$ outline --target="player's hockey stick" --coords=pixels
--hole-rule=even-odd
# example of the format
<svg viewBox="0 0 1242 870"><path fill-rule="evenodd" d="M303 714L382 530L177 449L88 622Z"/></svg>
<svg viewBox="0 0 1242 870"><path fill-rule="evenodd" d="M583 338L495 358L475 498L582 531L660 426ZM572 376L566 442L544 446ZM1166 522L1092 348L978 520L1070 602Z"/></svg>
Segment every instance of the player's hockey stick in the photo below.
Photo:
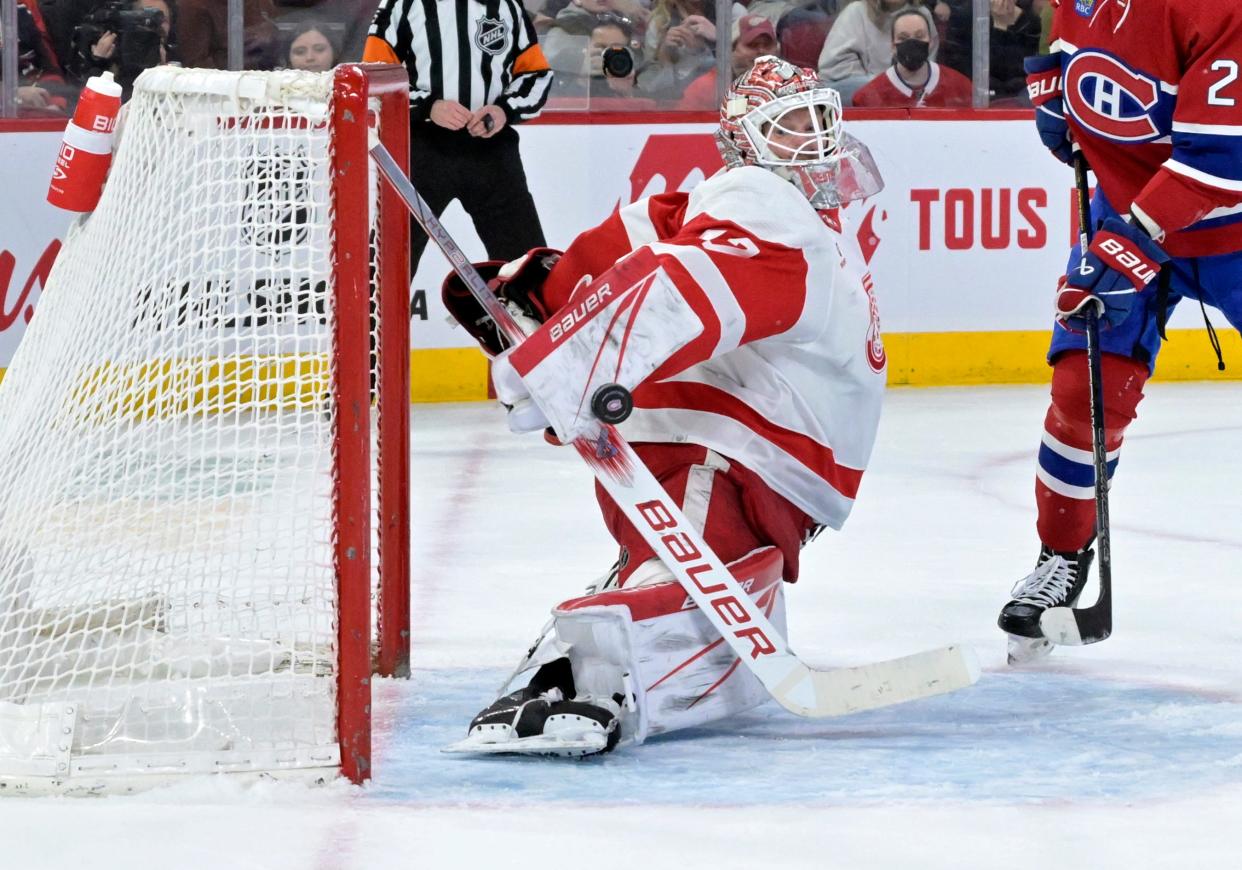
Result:
<svg viewBox="0 0 1242 870"><path fill-rule="evenodd" d="M591 431L573 442L574 448L724 639L782 706L799 715L813 717L835 716L945 693L974 684L981 671L971 648L955 645L869 665L834 669L811 669L794 654L781 634L742 588L614 427L594 420ZM466 258L381 143L370 149L375 163L505 337L516 346L527 336Z"/></svg>
<svg viewBox="0 0 1242 870"><path fill-rule="evenodd" d="M1050 608L1041 615L1040 626L1045 637L1056 644L1081 645L1102 641L1110 636L1112 629L1111 557L1108 500L1108 482L1103 401L1102 366L1099 333L1099 314L1095 305L1090 305L1085 313L1092 429L1092 453L1095 476L1094 493L1096 509L1096 544L1098 552L1099 594L1095 604L1079 609L1064 607ZM1080 225L1079 241L1084 260L1090 243L1090 218L1086 160L1081 151L1075 150L1074 157L1077 207Z"/></svg>

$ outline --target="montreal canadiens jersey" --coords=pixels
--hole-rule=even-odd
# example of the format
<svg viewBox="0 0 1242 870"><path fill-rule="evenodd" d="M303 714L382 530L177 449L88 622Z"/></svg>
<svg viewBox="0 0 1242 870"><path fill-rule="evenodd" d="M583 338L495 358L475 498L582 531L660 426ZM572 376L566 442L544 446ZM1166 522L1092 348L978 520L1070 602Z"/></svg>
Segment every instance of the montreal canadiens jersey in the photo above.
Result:
<svg viewBox="0 0 1242 870"><path fill-rule="evenodd" d="M1242 1L1222 0L1052 0L1056 5L1052 49L1061 51L1066 114L1074 134L1111 205L1124 214L1132 204L1168 234L1162 245L1174 256L1201 256L1242 250Z"/></svg>
<svg viewBox="0 0 1242 870"><path fill-rule="evenodd" d="M793 186L764 168L744 167L719 173L699 184L692 193L661 194L626 206L573 242L545 282L543 299L552 311L564 306L584 275L600 276L622 258L644 247L674 279L705 328L700 338L678 351L633 391L635 411L619 429L630 442L692 443L708 447L748 468L816 522L840 529L850 511L875 440L886 376L886 361L870 279L853 235L834 214L817 212Z"/></svg>

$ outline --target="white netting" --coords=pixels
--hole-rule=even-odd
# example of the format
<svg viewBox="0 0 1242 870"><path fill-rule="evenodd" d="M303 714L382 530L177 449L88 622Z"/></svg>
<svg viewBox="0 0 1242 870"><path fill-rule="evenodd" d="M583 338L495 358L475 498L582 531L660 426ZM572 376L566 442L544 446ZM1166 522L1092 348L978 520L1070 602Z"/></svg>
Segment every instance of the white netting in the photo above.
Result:
<svg viewBox="0 0 1242 870"><path fill-rule="evenodd" d="M98 210L71 232L0 393L0 786L32 777L336 766L336 597L332 547L332 464L329 127L332 74L237 74L161 69L143 75L130 102L111 176Z"/></svg>

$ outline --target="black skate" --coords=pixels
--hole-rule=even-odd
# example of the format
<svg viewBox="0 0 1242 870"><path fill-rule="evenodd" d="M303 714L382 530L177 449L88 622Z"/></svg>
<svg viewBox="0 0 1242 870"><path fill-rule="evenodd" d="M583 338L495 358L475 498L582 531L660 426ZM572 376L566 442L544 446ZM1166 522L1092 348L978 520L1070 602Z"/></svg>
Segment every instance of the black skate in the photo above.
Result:
<svg viewBox="0 0 1242 870"><path fill-rule="evenodd" d="M1041 549L1035 570L1016 585L1011 593L1013 597L1001 610L998 620L998 626L1009 635L1009 664L1019 664L1032 661L1047 655L1053 646L1043 635L1040 625L1040 616L1051 607L1074 607L1086 583L1094 553L1090 548L1075 552L1056 552L1045 546Z"/></svg>
<svg viewBox="0 0 1242 870"><path fill-rule="evenodd" d="M620 736L619 722L620 706L616 699L575 697L572 673L568 659L559 659L540 668L528 686L505 695L480 712L471 722L467 738L445 748L445 752L530 754L573 757L607 752L615 747Z"/></svg>

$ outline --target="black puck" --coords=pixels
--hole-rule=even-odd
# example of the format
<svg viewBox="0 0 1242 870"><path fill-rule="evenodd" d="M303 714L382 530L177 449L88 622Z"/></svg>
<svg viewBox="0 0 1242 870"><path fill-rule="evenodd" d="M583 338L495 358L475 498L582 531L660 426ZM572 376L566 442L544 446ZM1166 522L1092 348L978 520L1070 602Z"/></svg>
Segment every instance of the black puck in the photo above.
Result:
<svg viewBox="0 0 1242 870"><path fill-rule="evenodd" d="M591 402L591 410L595 417L602 422L609 424L619 424L629 417L633 409L633 400L629 390L619 384L609 383L598 388L593 395Z"/></svg>

